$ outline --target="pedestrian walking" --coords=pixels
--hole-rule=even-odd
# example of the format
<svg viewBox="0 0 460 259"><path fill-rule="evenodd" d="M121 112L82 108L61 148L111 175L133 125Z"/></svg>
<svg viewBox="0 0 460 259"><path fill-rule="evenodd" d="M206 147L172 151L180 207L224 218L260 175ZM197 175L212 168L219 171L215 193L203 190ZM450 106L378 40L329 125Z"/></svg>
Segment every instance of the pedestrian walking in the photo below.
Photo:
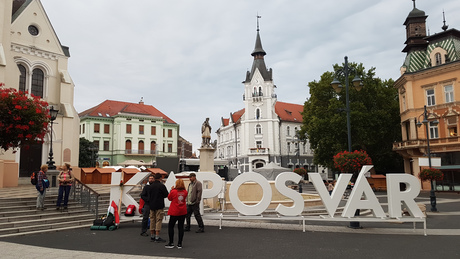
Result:
<svg viewBox="0 0 460 259"><path fill-rule="evenodd" d="M38 194L36 204L36 209L39 210L45 210L46 208L44 205L44 200L46 195L46 191L45 180L48 181L47 178L46 173L48 170L48 165L42 165L39 172L37 176L37 181L36 188L38 192Z"/></svg>
<svg viewBox="0 0 460 259"><path fill-rule="evenodd" d="M182 242L184 234L184 226L185 218L187 214L187 205L186 207L187 190L185 190L185 186L182 179L177 179L175 186L171 187L171 192L169 193L168 198L171 202L168 212L169 217L170 216L168 227L169 243L164 247L169 248L174 248L174 227L177 221L178 225L178 232L179 236L177 246L178 250L182 248Z"/></svg>
<svg viewBox="0 0 460 259"><path fill-rule="evenodd" d="M68 206L68 200L70 192L74 179L73 175L71 171L70 164L66 163L65 163L61 171L58 176L59 186L58 197L56 206L56 210L62 209L61 204L63 201L63 210L67 212Z"/></svg>
<svg viewBox="0 0 460 259"><path fill-rule="evenodd" d="M154 180L154 175L150 175L148 178L148 182L144 187L141 194L141 198L144 202L144 204L142 210L142 215L143 217L141 225L141 236L150 236L147 232L148 228L148 222L150 214L149 197L148 188L149 190L149 185L153 184Z"/></svg>
<svg viewBox="0 0 460 259"><path fill-rule="evenodd" d="M162 224L162 221L164 217L164 210L165 206L164 199L167 198L169 193L164 185L161 181L161 174L157 173L154 177L154 181L149 187L147 191L149 194L150 218L150 224L151 240L156 243L161 242L167 242L160 237L160 232Z"/></svg>
<svg viewBox="0 0 460 259"><path fill-rule="evenodd" d="M188 186L188 193L186 202L187 206L187 210L186 223L185 231L190 231L191 221L190 223L191 218L191 214L193 213L198 224L199 228L195 233L204 233L204 224L200 212L200 205L202 194L202 183L196 179L196 174L191 172L189 176L190 182Z"/></svg>

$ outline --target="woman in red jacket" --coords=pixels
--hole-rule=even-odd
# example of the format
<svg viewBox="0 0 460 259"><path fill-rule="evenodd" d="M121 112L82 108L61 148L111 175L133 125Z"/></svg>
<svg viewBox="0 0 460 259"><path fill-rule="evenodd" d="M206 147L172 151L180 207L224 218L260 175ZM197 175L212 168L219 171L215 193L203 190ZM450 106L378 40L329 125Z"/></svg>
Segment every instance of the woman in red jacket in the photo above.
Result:
<svg viewBox="0 0 460 259"><path fill-rule="evenodd" d="M171 202L168 212L168 214L170 217L168 225L169 243L165 245L165 248L175 248L173 243L174 239L174 227L177 221L178 225L179 238L177 246L178 250L182 248L182 243L184 232L184 225L185 219L187 212L186 202L187 192L184 183L182 179L176 180L176 185L172 187L169 193L168 198Z"/></svg>

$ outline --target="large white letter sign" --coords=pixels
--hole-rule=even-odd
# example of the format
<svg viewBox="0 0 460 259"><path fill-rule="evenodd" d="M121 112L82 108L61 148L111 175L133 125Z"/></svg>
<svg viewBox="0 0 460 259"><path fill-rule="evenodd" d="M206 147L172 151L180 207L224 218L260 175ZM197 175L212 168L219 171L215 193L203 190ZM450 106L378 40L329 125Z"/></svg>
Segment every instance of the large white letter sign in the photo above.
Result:
<svg viewBox="0 0 460 259"><path fill-rule="evenodd" d="M389 213L390 217L398 218L402 216L401 201L405 205L410 213L414 217L426 217L417 205L414 199L419 195L420 191L420 184L418 180L415 176L407 174L387 174L387 181L388 201ZM406 191L400 191L400 183L405 183L407 188L406 187Z"/></svg>
<svg viewBox="0 0 460 259"><path fill-rule="evenodd" d="M171 191L171 187L174 186L177 179L173 171L171 171L165 183L165 186L169 193ZM165 207L170 207L171 202L167 197L164 199L165 205Z"/></svg>
<svg viewBox="0 0 460 259"><path fill-rule="evenodd" d="M232 204L235 209L239 212L244 215L258 215L267 209L270 204L272 195L272 191L270 185L266 179L261 175L257 173L250 172L246 172L236 177L230 187L229 192L229 197ZM251 181L258 183L262 188L263 192L263 196L260 202L255 205L247 205L242 203L238 196L238 189L243 183Z"/></svg>
<svg viewBox="0 0 460 259"><path fill-rule="evenodd" d="M299 174L290 172L286 172L278 175L275 180L275 186L278 191L283 195L293 200L293 206L289 207L279 204L275 210L279 213L286 216L296 216L301 214L304 208L304 201L302 196L299 192L295 191L290 188L286 186L286 181L292 181L298 183L302 178Z"/></svg>
<svg viewBox="0 0 460 259"><path fill-rule="evenodd" d="M112 172L111 185L110 200L115 202L118 206L122 205L118 202L120 202L126 206L133 204L137 207L139 207L138 202L128 193L133 187L138 185L149 173L147 172L139 172L134 175L131 179L124 183L123 187L120 187L121 176L122 172ZM135 215L139 215L137 210L135 210ZM118 208L120 212L121 208Z"/></svg>
<svg viewBox="0 0 460 259"><path fill-rule="evenodd" d="M203 189L202 198L212 198L216 196L221 192L223 184L222 178L217 173L213 172L198 172L196 175L197 179L203 183L206 181L210 181L213 183L211 189Z"/></svg>
<svg viewBox="0 0 460 259"><path fill-rule="evenodd" d="M315 188L319 194L326 209L330 217L334 217L334 215L338 207L342 197L351 178L353 174L340 174L337 182L335 186L331 195L330 196L323 181L319 173L308 173L310 181L311 180Z"/></svg>
<svg viewBox="0 0 460 259"><path fill-rule="evenodd" d="M341 216L350 218L354 216L356 209L371 209L375 217L385 218L386 216L378 200L368 182L366 179L364 174L368 171L374 166L370 165L364 165L361 170L356 181L347 203ZM363 193L365 197L365 200L361 200Z"/></svg>

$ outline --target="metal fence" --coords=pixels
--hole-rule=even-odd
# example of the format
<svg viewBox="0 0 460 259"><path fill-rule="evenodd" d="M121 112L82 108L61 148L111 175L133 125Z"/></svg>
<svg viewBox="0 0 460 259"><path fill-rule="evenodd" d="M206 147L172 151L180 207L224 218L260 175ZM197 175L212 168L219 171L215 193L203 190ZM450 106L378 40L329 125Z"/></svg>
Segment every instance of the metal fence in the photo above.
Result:
<svg viewBox="0 0 460 259"><path fill-rule="evenodd" d="M100 194L99 194L88 186L77 179L76 178L71 192L71 198L81 204L91 212L94 213L96 218L98 217L99 207L98 209L99 204L99 200Z"/></svg>

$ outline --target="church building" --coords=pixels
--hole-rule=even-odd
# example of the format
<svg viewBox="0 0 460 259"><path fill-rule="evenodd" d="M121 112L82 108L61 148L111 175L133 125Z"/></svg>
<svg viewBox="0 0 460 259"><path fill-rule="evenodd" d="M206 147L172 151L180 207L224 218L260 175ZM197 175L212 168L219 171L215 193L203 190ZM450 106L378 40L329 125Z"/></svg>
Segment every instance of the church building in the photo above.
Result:
<svg viewBox="0 0 460 259"><path fill-rule="evenodd" d="M30 177L31 172L39 170L41 165L47 163L52 142L53 159L57 167L69 162L74 167L78 166L79 150L79 140L78 136L79 118L74 106L74 85L68 70L68 61L70 57L69 48L62 45L46 13L42 4L39 0L2 0L0 4L0 81L7 87L34 94L49 103L49 108L53 107L58 113L52 129L46 134L44 143L31 145L29 149L21 148L15 153L11 150L0 152L0 187L9 186L17 186L19 177Z"/></svg>

